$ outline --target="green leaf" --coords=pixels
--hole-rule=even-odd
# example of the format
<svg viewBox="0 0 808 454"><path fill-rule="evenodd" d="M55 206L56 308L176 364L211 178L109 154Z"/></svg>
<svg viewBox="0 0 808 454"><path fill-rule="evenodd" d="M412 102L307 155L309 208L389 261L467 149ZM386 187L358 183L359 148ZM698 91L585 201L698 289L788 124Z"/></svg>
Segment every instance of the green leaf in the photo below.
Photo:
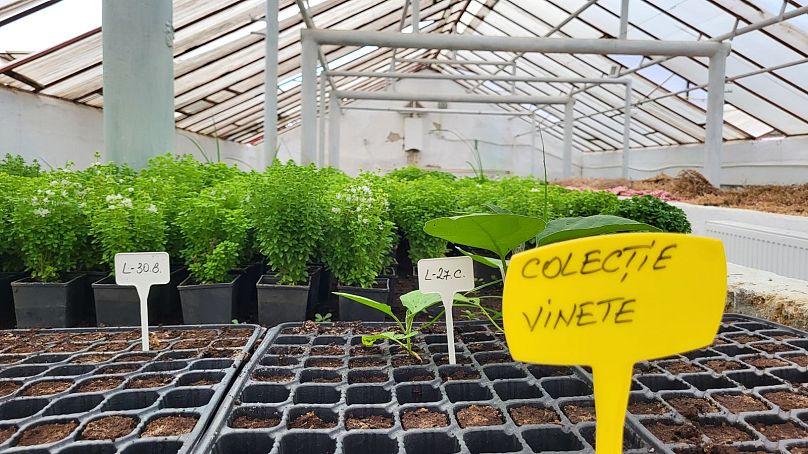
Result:
<svg viewBox="0 0 808 454"><path fill-rule="evenodd" d="M384 313L389 316L395 320L397 320L397 318L393 313L390 306L386 304L378 302L368 298L356 295L346 293L338 292L334 292L334 294L338 295L367 306L377 310Z"/></svg>
<svg viewBox="0 0 808 454"><path fill-rule="evenodd" d="M558 242L580 238L613 233L638 231L657 232L661 230L647 224L616 216L608 215L593 215L595 216L563 218L550 221L545 229L536 238L537 246L542 246Z"/></svg>
<svg viewBox="0 0 808 454"><path fill-rule="evenodd" d="M468 252L458 247L457 250L463 254L471 258L475 261L484 265L494 268L499 269L501 265L501 261L499 259L475 254ZM505 260L507 264L510 260Z"/></svg>
<svg viewBox="0 0 808 454"><path fill-rule="evenodd" d="M383 339L387 339L397 341L402 341L415 336L420 333L417 331L413 331L405 335L397 333L389 332L383 332L378 334L372 335L362 335L362 342L364 346L373 346L378 340Z"/></svg>
<svg viewBox="0 0 808 454"><path fill-rule="evenodd" d="M423 230L429 234L457 244L488 250L502 257L506 256L512 249L533 238L545 228L544 220L538 218L512 214L471 214L467 215L434 219L426 223Z"/></svg>
<svg viewBox="0 0 808 454"><path fill-rule="evenodd" d="M406 294L401 295L400 299L403 305L411 315L415 315L432 306L441 302L441 295L434 293L424 293L419 290L414 290Z"/></svg>

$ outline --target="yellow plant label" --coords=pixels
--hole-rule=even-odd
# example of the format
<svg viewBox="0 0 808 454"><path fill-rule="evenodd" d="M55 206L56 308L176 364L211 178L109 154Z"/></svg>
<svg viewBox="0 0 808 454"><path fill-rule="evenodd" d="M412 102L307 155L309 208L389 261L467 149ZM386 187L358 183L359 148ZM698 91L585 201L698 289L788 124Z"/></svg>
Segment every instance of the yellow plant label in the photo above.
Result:
<svg viewBox="0 0 808 454"><path fill-rule="evenodd" d="M623 424L629 396L633 366L637 361L651 360L710 345L716 335L724 309L726 294L726 261L722 244L719 240L688 235L664 233L628 233L590 237L552 244L514 255L509 265L503 298L503 321L507 342L514 360L551 365L587 365L592 367L595 391L598 454L622 453Z"/></svg>

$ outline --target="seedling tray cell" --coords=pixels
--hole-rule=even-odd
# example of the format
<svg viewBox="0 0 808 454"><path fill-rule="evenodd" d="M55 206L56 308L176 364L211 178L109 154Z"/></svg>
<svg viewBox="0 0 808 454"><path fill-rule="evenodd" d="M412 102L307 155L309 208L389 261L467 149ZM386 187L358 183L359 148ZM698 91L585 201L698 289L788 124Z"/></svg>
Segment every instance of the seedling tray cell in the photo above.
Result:
<svg viewBox="0 0 808 454"><path fill-rule="evenodd" d="M197 452L253 454L339 453L344 454L413 454L573 452L592 451L595 430L591 381L583 369L576 367L553 367L513 362L502 337L483 323L462 323L456 327L458 365L448 365L448 350L442 325L415 337L414 346L423 360L408 357L398 346L382 343L372 347L361 347L361 335L383 329L380 323L339 325L322 324L317 327L285 324L271 330L233 386ZM626 428L626 452L647 452L653 447L631 427Z"/></svg>
<svg viewBox="0 0 808 454"><path fill-rule="evenodd" d="M117 328L17 330L0 331L0 452L17 453L100 453L190 453L204 432L245 359L256 343L262 328L251 325L152 327L150 352L140 352L140 330Z"/></svg>

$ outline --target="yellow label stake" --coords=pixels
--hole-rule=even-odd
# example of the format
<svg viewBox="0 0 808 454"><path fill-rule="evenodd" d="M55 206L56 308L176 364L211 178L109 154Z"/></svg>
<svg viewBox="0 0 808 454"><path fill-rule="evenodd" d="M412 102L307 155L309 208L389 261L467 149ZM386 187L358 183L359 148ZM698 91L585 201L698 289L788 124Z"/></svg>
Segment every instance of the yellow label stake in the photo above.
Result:
<svg viewBox="0 0 808 454"><path fill-rule="evenodd" d="M511 260L506 279L503 303L503 321L508 345L514 359L525 362L555 365L589 365L593 369L597 420L596 443L600 454L622 453L623 428L634 362L664 357L710 345L718 330L726 298L726 263L722 243L715 239L670 233L627 233L586 238L554 244L517 254Z"/></svg>

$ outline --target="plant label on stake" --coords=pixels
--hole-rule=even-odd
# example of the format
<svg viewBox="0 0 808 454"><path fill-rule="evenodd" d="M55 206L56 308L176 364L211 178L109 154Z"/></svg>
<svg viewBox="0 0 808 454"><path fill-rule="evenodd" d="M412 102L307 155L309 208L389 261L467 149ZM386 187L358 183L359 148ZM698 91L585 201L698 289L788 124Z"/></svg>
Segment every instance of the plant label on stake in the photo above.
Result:
<svg viewBox="0 0 808 454"><path fill-rule="evenodd" d="M419 260L417 265L419 282L419 290L423 293L438 293L441 297L445 311L447 340L450 364L456 364L456 354L454 346L454 339L452 305L455 293L475 289L474 278L473 261L470 257L464 256L462 257L454 257L427 259Z"/></svg>
<svg viewBox="0 0 808 454"><path fill-rule="evenodd" d="M169 254L165 252L144 252L142 253L119 253L115 255L115 277L117 285L134 286L139 296L142 339L142 351L149 351L148 310L148 296L152 285L167 284L170 280Z"/></svg>
<svg viewBox="0 0 808 454"><path fill-rule="evenodd" d="M718 330L726 300L726 261L722 243L715 239L668 233L629 233L589 237L540 247L513 256L506 279L503 300L503 320L507 343L514 358L519 361L555 365L588 365L592 367L595 390L596 418L596 446L599 454L617 454L622 452L623 426L628 403L634 362L659 358L711 345Z"/></svg>

